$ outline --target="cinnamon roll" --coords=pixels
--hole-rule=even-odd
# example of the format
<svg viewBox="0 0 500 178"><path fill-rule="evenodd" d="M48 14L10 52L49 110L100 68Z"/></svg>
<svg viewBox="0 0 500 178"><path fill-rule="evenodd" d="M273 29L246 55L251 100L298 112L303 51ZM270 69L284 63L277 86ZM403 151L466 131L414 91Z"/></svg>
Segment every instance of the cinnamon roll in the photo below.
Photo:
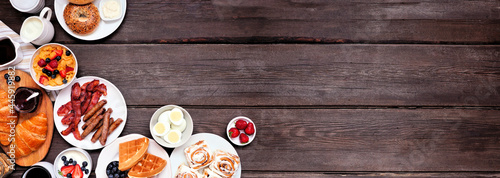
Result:
<svg viewBox="0 0 500 178"><path fill-rule="evenodd" d="M212 162L212 154L210 149L206 143L205 144L205 140L200 140L200 141L186 148L184 151L186 158L187 161L190 168L197 170L207 166Z"/></svg>
<svg viewBox="0 0 500 178"><path fill-rule="evenodd" d="M175 178L203 178L203 175L202 175L195 170L191 168L190 168L183 163L178 167L178 168L175 175Z"/></svg>
<svg viewBox="0 0 500 178"><path fill-rule="evenodd" d="M204 178L222 178L221 176L216 173L212 171L208 168L206 168L203 170L203 174Z"/></svg>
<svg viewBox="0 0 500 178"><path fill-rule="evenodd" d="M238 169L240 165L240 159L237 155L220 150L216 150L213 156L213 161L211 165L210 163L209 169L223 177L231 177Z"/></svg>

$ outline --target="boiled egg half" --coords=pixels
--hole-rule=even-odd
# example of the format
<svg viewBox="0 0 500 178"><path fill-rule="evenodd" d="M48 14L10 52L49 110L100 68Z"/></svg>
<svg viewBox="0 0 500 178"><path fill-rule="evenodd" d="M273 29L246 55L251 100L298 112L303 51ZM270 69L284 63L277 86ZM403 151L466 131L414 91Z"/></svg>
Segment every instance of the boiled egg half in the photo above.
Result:
<svg viewBox="0 0 500 178"><path fill-rule="evenodd" d="M184 120L183 112L178 108L173 108L175 109L172 109L169 115L169 119L173 125L181 125L182 121L183 120Z"/></svg>
<svg viewBox="0 0 500 178"><path fill-rule="evenodd" d="M183 132L186 128L186 121L187 120L183 119L182 118L181 123L180 125L176 125L172 124L171 127L171 129L176 130L180 130L178 131Z"/></svg>
<svg viewBox="0 0 500 178"><path fill-rule="evenodd" d="M164 137L163 135L163 139L167 142L171 144L175 144L180 142L181 140L182 133L180 131L176 130L170 130Z"/></svg>
<svg viewBox="0 0 500 178"><path fill-rule="evenodd" d="M171 129L171 127L169 123L159 122L158 123L157 122L153 128L153 134L157 136L163 136L167 134Z"/></svg>

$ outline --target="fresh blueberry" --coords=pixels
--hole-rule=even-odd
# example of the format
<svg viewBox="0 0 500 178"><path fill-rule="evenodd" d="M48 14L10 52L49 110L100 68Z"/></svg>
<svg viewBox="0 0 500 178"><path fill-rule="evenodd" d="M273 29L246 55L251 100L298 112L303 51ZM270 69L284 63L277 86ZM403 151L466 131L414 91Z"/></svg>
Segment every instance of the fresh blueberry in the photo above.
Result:
<svg viewBox="0 0 500 178"><path fill-rule="evenodd" d="M109 177L107 178L113 178L115 177L111 174L107 176Z"/></svg>
<svg viewBox="0 0 500 178"><path fill-rule="evenodd" d="M89 170L87 169L86 168L84 172L86 173L84 174L89 174Z"/></svg>
<svg viewBox="0 0 500 178"><path fill-rule="evenodd" d="M56 71L55 69L53 73L57 75L58 73L59 75L59 70L56 69Z"/></svg>
<svg viewBox="0 0 500 178"><path fill-rule="evenodd" d="M53 78L56 78L56 74L54 74L50 76Z"/></svg>
<svg viewBox="0 0 500 178"><path fill-rule="evenodd" d="M61 56L57 56L55 59L58 61L61 60Z"/></svg>
<svg viewBox="0 0 500 178"><path fill-rule="evenodd" d="M51 58L46 58L45 61L48 65L49 64L51 60L49 59Z"/></svg>
<svg viewBox="0 0 500 178"><path fill-rule="evenodd" d="M67 159L67 157L65 156L63 156L61 157L62 161L66 161Z"/></svg>
<svg viewBox="0 0 500 178"><path fill-rule="evenodd" d="M63 79L63 84L66 84L67 83L67 79Z"/></svg>
<svg viewBox="0 0 500 178"><path fill-rule="evenodd" d="M44 73L46 73L47 69L43 68L42 71Z"/></svg>
<svg viewBox="0 0 500 178"><path fill-rule="evenodd" d="M71 157L68 161L70 164L73 163L73 159Z"/></svg>
<svg viewBox="0 0 500 178"><path fill-rule="evenodd" d="M117 173L115 174L114 175L115 178L119 178L119 174Z"/></svg>
<svg viewBox="0 0 500 178"><path fill-rule="evenodd" d="M86 167L88 164L85 160L82 164L83 167Z"/></svg>
<svg viewBox="0 0 500 178"><path fill-rule="evenodd" d="M64 161L64 166L68 166L69 165L68 161Z"/></svg>
<svg viewBox="0 0 500 178"><path fill-rule="evenodd" d="M111 172L114 174L115 173L117 173L117 168L115 167L113 167Z"/></svg>
<svg viewBox="0 0 500 178"><path fill-rule="evenodd" d="M70 56L71 54L71 52L70 51L66 51L66 56Z"/></svg>
<svg viewBox="0 0 500 178"><path fill-rule="evenodd" d="M77 162L75 161L71 164L75 166L77 165Z"/></svg>
<svg viewBox="0 0 500 178"><path fill-rule="evenodd" d="M121 173L120 176L120 178L125 178L125 174L123 173Z"/></svg>
<svg viewBox="0 0 500 178"><path fill-rule="evenodd" d="M111 170L113 166L112 164L108 164L107 169L107 170Z"/></svg>
<svg viewBox="0 0 500 178"><path fill-rule="evenodd" d="M112 162L114 166L118 166L119 164L119 162L117 161L113 161L115 162Z"/></svg>
<svg viewBox="0 0 500 178"><path fill-rule="evenodd" d="M72 176L71 172L70 174L69 172L66 176L66 177L71 178Z"/></svg>
<svg viewBox="0 0 500 178"><path fill-rule="evenodd" d="M5 79L8 79L9 78L9 74L7 72L4 76Z"/></svg>
<svg viewBox="0 0 500 178"><path fill-rule="evenodd" d="M111 175L111 170L109 169L105 171L107 172L106 173L107 175Z"/></svg>
<svg viewBox="0 0 500 178"><path fill-rule="evenodd" d="M52 72L48 70L47 70L46 74L49 76L53 75L52 74Z"/></svg>

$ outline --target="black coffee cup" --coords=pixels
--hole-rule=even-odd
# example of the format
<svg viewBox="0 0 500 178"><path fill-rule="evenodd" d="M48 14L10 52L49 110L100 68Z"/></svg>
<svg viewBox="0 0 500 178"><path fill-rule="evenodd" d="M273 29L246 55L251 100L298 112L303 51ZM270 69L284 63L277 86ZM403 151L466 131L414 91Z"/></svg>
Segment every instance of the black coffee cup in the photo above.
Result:
<svg viewBox="0 0 500 178"><path fill-rule="evenodd" d="M47 169L41 166L33 166L31 167L23 173L22 178L53 178L50 173Z"/></svg>

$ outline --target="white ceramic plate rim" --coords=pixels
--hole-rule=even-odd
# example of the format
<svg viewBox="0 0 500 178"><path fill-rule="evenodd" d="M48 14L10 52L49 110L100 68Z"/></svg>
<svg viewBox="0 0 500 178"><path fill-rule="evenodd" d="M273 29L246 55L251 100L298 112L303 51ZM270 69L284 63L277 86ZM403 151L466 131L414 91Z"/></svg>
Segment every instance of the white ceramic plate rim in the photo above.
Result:
<svg viewBox="0 0 500 178"><path fill-rule="evenodd" d="M79 82L81 85L89 81L96 79L105 84L107 88L108 96L101 96L100 100L106 99L107 103L103 108L112 108L114 112L110 115L115 119L121 118L123 121L111 135L107 139L106 145L110 144L120 135L124 128L127 120L127 107L123 96L116 86L110 82L102 78L93 76L84 76L86 77L81 77L71 82L71 86L76 82ZM99 149L105 147L98 141L92 144L91 139L93 133L89 134L86 138L81 141L75 139L72 133L66 136L61 135L61 131L65 130L68 126L64 125L60 122L63 117L57 116L57 110L63 105L67 103L70 99L71 87L68 87L60 91L58 95L54 105L54 122L58 132L67 142L74 146L87 150L92 150ZM81 126L85 123L81 121L78 127L81 133L83 132Z"/></svg>
<svg viewBox="0 0 500 178"><path fill-rule="evenodd" d="M122 15L119 19L112 21L105 21L101 18L99 25L95 31L89 34L83 35L77 34L72 31L66 24L63 16L64 10L66 6L70 2L67 0L55 0L54 5L54 9L56 18L62 28L69 34L76 38L89 41L98 40L104 38L108 36L118 29L124 19L126 12L127 4L127 0L118 0L122 6ZM94 0L93 4L99 9L99 5L101 0Z"/></svg>
<svg viewBox="0 0 500 178"><path fill-rule="evenodd" d="M130 134L125 136L124 136L117 139L111 144L107 146L103 149L99 155L95 172L96 177L107 177L106 172L106 168L110 161L118 161L119 157L119 144L128 141L141 138L146 136L138 134ZM171 174L170 166L171 162L168 153L159 145L152 139L148 138L150 141L148 149L147 153L149 153L167 160L167 165L161 173L153 177L169 178Z"/></svg>
<svg viewBox="0 0 500 178"><path fill-rule="evenodd" d="M44 45L43 45L38 48L37 49L33 54L30 61L29 71L32 78L35 82L38 85L42 88L49 90L60 90L65 88L70 85L72 81L75 80L77 74L78 68L78 64L77 59L75 54L71 49L64 45L57 43L49 43ZM74 75L72 79L67 83L59 86L51 86L49 85L45 86L39 83L39 79L36 79L36 74L33 67L34 60L35 56L38 56L40 52L41 49L46 46L60 46L66 49L71 52L71 54L75 60ZM65 55L67 54L62 54Z"/></svg>
<svg viewBox="0 0 500 178"><path fill-rule="evenodd" d="M245 146L251 143L254 139L256 135L257 130L255 124L252 120L247 117L243 116L238 116L234 118L228 123L226 130L226 134L229 140L236 145L241 146ZM248 138L249 136L249 140L247 143L243 144L240 142L239 137L239 136L235 138L231 138L231 137L229 134L229 130L234 127L237 120L241 120L240 119L247 121L247 123L251 123L250 122L254 125L254 134L250 135L247 134ZM242 133L245 133L244 130L240 130L238 129L240 131L240 135Z"/></svg>
<svg viewBox="0 0 500 178"><path fill-rule="evenodd" d="M161 145L168 148L174 148L182 145L186 142L188 141L192 134L193 130L193 123L192 118L188 112L183 108L179 106L175 105L166 105L156 110L152 117L150 121L150 125L149 129L153 139ZM183 112L185 120L187 125L185 130L182 132L182 136L181 141L175 144L171 144L167 142L160 137L155 135L152 130L154 126L158 121L159 116L165 111L173 109L173 108L177 108L181 110Z"/></svg>
<svg viewBox="0 0 500 178"><path fill-rule="evenodd" d="M228 141L221 137L217 135L209 133L199 133L191 136L191 138L183 145L174 149L171 155L171 159L172 161L171 165L172 173L172 177L175 177L175 172L178 168L179 165L183 163L187 165L187 161L184 154L184 149L188 147L201 140L205 140L212 152L218 149L231 153L235 154L239 156L235 149ZM240 161L240 166L237 171L233 176L233 178L241 178L242 165Z"/></svg>

